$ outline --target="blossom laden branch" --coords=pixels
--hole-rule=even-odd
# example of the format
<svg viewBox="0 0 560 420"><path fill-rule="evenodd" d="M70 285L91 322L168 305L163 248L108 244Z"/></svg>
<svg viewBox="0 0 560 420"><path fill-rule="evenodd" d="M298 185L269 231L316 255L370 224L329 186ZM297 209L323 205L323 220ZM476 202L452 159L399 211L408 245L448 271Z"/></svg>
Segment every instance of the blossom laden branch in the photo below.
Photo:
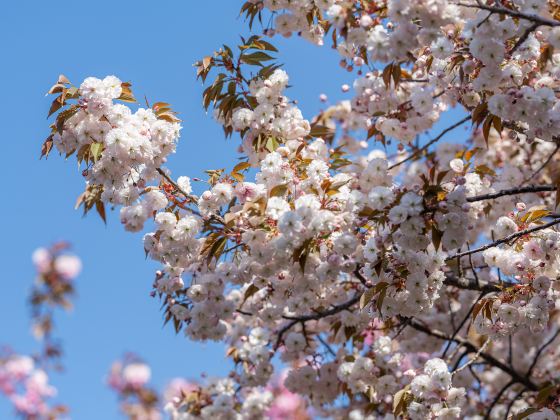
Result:
<svg viewBox="0 0 560 420"><path fill-rule="evenodd" d="M466 3L458 2L457 5L462 7L475 8L488 11L492 13L506 15L516 18L522 19L533 22L539 26L546 26L555 27L560 26L560 22L555 20L548 19L538 15L525 13L512 9L501 6L491 6L483 4L480 0L476 4L472 3Z"/></svg>
<svg viewBox="0 0 560 420"><path fill-rule="evenodd" d="M502 244L506 244L512 241L529 234L549 228L556 225L560 223L560 217L547 223L523 230L512 234L504 238L497 240L493 242L474 249L458 253L454 255L447 257L445 261L450 261L465 256L477 253L498 246Z"/></svg>

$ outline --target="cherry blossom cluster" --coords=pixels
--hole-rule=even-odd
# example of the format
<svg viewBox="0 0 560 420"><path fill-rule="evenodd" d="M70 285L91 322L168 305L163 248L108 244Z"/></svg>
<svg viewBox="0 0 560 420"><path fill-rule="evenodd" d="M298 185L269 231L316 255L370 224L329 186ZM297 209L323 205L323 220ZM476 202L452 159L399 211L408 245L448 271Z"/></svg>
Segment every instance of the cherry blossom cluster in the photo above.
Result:
<svg viewBox="0 0 560 420"><path fill-rule="evenodd" d="M53 312L57 307L68 309L72 307L71 300L74 294L74 281L81 271L82 265L80 258L68 252L70 245L65 242L59 242L48 248L39 248L33 252L32 258L37 274L36 280L30 296L30 301L32 309L33 331L34 335L45 343L45 356L53 355L57 353L56 345L52 341L51 333L53 328Z"/></svg>
<svg viewBox="0 0 560 420"><path fill-rule="evenodd" d="M162 417L158 406L159 398L156 392L151 389L147 386L151 376L151 370L149 366L141 361L135 355L129 355L122 361L113 362L107 380L108 385L116 392L119 398L122 412L129 418L151 420L160 420Z"/></svg>
<svg viewBox="0 0 560 420"><path fill-rule="evenodd" d="M558 182L558 108L560 9L548 1L426 1L250 0L241 7L248 19L273 22L262 30L265 36L299 34L319 45L331 38L348 72L356 71L353 98L332 104L310 119L284 94L289 76L273 64L265 66L275 48L257 35L243 41L238 57L226 46L195 64L202 80L219 71L202 96L205 109L211 106L226 135L239 132L241 160L232 169L209 170L206 189L187 176L173 177L163 164L174 146L180 128L167 103L133 111L112 101L134 98L127 85L112 77L86 80L79 89L70 90L64 80L53 90L79 100L71 115L59 112L52 140L65 155L76 151L89 185L80 202L87 208L122 203L121 218L127 230L139 232L150 218L155 226L143 239L147 255L162 264L155 278L153 295L162 298L165 320L190 339L223 341L234 367L228 376L173 395L165 409L175 418L261 418L275 403L270 387L277 361L289 367L283 384L322 417L362 419L383 417L389 413L408 418L504 418L514 414L544 419L558 408L560 389L556 347L559 334L560 277ZM142 392L147 381L146 370L133 362L115 368L114 387L132 401L129 407L145 407ZM123 374L130 366L133 373L143 372L143 383L135 388ZM433 128L446 122L452 108L463 117L440 131ZM90 120L97 130L80 126ZM259 66L257 74L244 66Z"/></svg>
<svg viewBox="0 0 560 420"><path fill-rule="evenodd" d="M231 379L207 379L201 384L181 378L172 379L160 395L149 386L151 371L150 367L133 355L127 355L124 360L115 362L111 368L107 381L109 386L116 392L121 402L121 410L129 418L156 420L163 418L165 413L174 419L188 420L199 418L237 419L250 418L266 418L278 420L289 419L310 419L303 398L289 391L283 384L283 378L276 378L268 384L266 388L260 390L254 389L242 398Z"/></svg>
<svg viewBox="0 0 560 420"><path fill-rule="evenodd" d="M56 416L64 413L63 407L54 408L49 405L49 399L57 394L56 388L50 385L47 373L36 364L33 358L28 356L11 353L0 355L0 390L12 403L16 413L26 419L49 418L49 416Z"/></svg>
<svg viewBox="0 0 560 420"><path fill-rule="evenodd" d="M32 312L32 330L35 337L41 344L41 351L32 356L15 353L11 348L6 348L0 355L0 392L10 400L17 415L29 420L48 418L55 419L67 413L68 407L52 403L52 399L57 395L57 389L49 383L48 371L54 368L60 368L59 358L61 354L60 344L53 338L54 322L54 311L58 308L67 309L72 306L72 299L74 292L74 281L81 271L81 260L76 256L68 252L70 245L65 242L58 242L47 248L43 247L36 249L33 253L32 258L37 274L29 299Z"/></svg>

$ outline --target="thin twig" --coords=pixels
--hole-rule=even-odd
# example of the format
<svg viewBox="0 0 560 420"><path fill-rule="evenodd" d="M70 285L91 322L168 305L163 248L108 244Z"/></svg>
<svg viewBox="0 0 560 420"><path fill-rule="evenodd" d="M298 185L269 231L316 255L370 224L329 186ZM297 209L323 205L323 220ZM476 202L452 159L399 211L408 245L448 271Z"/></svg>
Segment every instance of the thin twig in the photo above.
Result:
<svg viewBox="0 0 560 420"><path fill-rule="evenodd" d="M507 419L509 416L509 414L516 400L518 400L522 395L522 394L526 392L527 390L526 388L522 388L513 398L508 405L504 419L508 420Z"/></svg>
<svg viewBox="0 0 560 420"><path fill-rule="evenodd" d="M542 24L538 23L533 23L533 24L529 26L519 38L515 45L512 48L509 52L510 56L511 55L526 41L530 34L538 28Z"/></svg>
<svg viewBox="0 0 560 420"><path fill-rule="evenodd" d="M278 332L278 337L275 344L274 349L278 349L282 341L283 335L295 325L301 322L305 322L313 320L318 320L338 313L344 310L348 309L355 304L360 300L361 294L357 293L353 298L346 302L342 304L333 306L331 309L324 311L306 315L298 316L300 317L283 316L283 318L291 321L281 328Z"/></svg>
<svg viewBox="0 0 560 420"><path fill-rule="evenodd" d="M502 396L506 391L511 386L516 382L512 380L512 381L508 382L498 393L495 398L492 402L488 409L484 418L485 420L489 419L492 411L494 407L499 401Z"/></svg>
<svg viewBox="0 0 560 420"><path fill-rule="evenodd" d="M453 372L451 373L455 374L460 372L471 365L472 364L479 358L481 354L486 348L490 342L490 338L488 338L485 342L480 348L474 356L473 358Z"/></svg>
<svg viewBox="0 0 560 420"><path fill-rule="evenodd" d="M524 183L529 181L535 178L551 161L556 154L560 149L560 143L558 143L555 148L554 150L548 157L531 176L530 178L524 181Z"/></svg>
<svg viewBox="0 0 560 420"><path fill-rule="evenodd" d="M499 198L505 196L515 195L527 193L534 193L543 192L556 191L557 187L554 185L546 185L536 186L532 185L530 186L522 187L518 187L514 188L501 190L493 193L484 194L471 197L467 197L467 202L475 202Z"/></svg>
<svg viewBox="0 0 560 420"><path fill-rule="evenodd" d="M425 144L422 148L418 149L410 155L404 159L388 167L389 171L390 170L414 158L419 155L426 150L433 144L440 140L444 135L465 123L467 121L471 119L471 116L467 116L460 121L442 131L439 135L432 140Z"/></svg>
<svg viewBox="0 0 560 420"><path fill-rule="evenodd" d="M528 229L521 231L515 233L493 242L472 250L466 251L447 257L445 261L450 261L456 258L480 252L490 248L492 248L502 244L507 243L513 240L531 233L545 229L551 227L560 223L560 217L548 223Z"/></svg>
<svg viewBox="0 0 560 420"><path fill-rule="evenodd" d="M461 322L459 326L455 329L453 333L444 350L441 359L445 358L445 356L450 347L453 342L454 339L460 331L465 324L470 318L475 306L482 298L486 293L483 291L479 296L475 302L471 306L468 312Z"/></svg>
<svg viewBox="0 0 560 420"><path fill-rule="evenodd" d="M330 345L318 334L317 333L316 337L321 344L325 347L328 353L332 356L336 358L336 354Z"/></svg>
<svg viewBox="0 0 560 420"><path fill-rule="evenodd" d="M490 354L483 351L479 356L491 365L496 367L506 373L512 378L512 382L514 383L518 382L526 386L529 390L536 391L539 387L527 377L519 373L514 369L496 358ZM409 324L411 327L426 334L439 339L447 341L451 339L448 335L440 331L428 327L412 319ZM458 336L453 339L453 341L462 346L471 353L477 353L480 349L468 340Z"/></svg>
<svg viewBox="0 0 560 420"><path fill-rule="evenodd" d="M560 22L542 17L541 16L529 14L510 9L504 7L490 6L485 5L479 2L476 4L460 3L455 3L459 6L472 8L476 8L489 11L493 13L497 13L507 15L518 18L531 21L543 26L549 26L553 27L560 26Z"/></svg>
<svg viewBox="0 0 560 420"><path fill-rule="evenodd" d="M527 372L526 376L529 377L532 373L543 351L558 337L560 333L560 329L558 329L552 337L540 347L536 354L534 359Z"/></svg>

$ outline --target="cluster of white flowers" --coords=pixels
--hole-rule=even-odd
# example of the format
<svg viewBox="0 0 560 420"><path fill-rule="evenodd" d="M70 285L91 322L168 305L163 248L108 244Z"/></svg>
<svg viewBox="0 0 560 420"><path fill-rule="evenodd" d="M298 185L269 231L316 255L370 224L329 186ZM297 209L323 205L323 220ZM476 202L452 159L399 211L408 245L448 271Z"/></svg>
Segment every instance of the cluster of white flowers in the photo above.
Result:
<svg viewBox="0 0 560 420"><path fill-rule="evenodd" d="M381 336L372 344L373 356L352 356L349 361L340 364L337 373L338 379L346 385L352 393L362 393L369 394L371 399L377 402L381 401L388 395L392 396L400 387L400 383L403 373L402 367L408 365L407 361L403 360L404 355L393 348L397 343L393 344L390 338L386 336Z"/></svg>
<svg viewBox="0 0 560 420"><path fill-rule="evenodd" d="M466 401L466 392L464 388L456 388L452 387L452 376L446 363L442 359L434 358L427 361L424 367L424 373L419 375L415 376L410 384L410 391L414 398L408 407L408 414L412 420L420 420L428 418L449 419L456 419L461 418L461 409Z"/></svg>
<svg viewBox="0 0 560 420"><path fill-rule="evenodd" d="M256 99L257 104L253 109L245 108L238 108L233 113L231 123L234 129L238 131L249 130L245 137L242 145L244 153L251 157L258 150L266 144L257 145L259 135L264 133L276 137L281 141L299 139L309 134L310 128L309 122L303 118L302 114L298 107L290 103L290 99L283 95L283 90L287 87L289 78L284 70L276 69L268 78L253 80L249 83L249 92ZM253 159L250 163L256 163L258 159Z"/></svg>
<svg viewBox="0 0 560 420"><path fill-rule="evenodd" d="M51 414L47 401L57 393L57 389L50 385L47 373L42 369L36 365L32 357L16 354L11 354L6 357L0 357L0 392L6 395L14 406L16 413L21 416L27 418L36 418L49 417Z"/></svg>
<svg viewBox="0 0 560 420"><path fill-rule="evenodd" d="M134 231L141 230L145 221L156 211L163 208L168 204L165 195L157 191L152 191L146 194L140 203L134 204L148 183L159 177L156 169L163 164L170 153L174 152L180 129L180 124L159 119L152 109L140 108L133 113L127 105L112 102L122 95L122 82L114 76L108 76L102 80L91 76L84 81L79 88L80 101L75 113L65 121L62 133L54 134L54 144L60 152L67 155L77 151L79 159L81 154L89 153L92 165L83 172L88 183L103 186L102 199L107 202L122 205L131 205L121 210L121 219L127 230Z"/></svg>
<svg viewBox="0 0 560 420"><path fill-rule="evenodd" d="M371 68L354 79L354 98L327 107L311 124L284 94L289 78L283 70L250 79L235 108L226 112L218 106L216 116L227 132L238 131L242 138L240 172L210 171L209 188L196 197L186 176L174 180L160 165L174 146L180 125L159 119L153 110L131 111L111 101L121 96L118 79L86 80L80 90L80 106L54 141L64 153L95 143L103 147L85 175L90 184L103 186L102 201L125 205L120 214L127 230L139 231L152 216L157 227L143 238L147 254L162 265L154 286L163 299L167 319L192 339L225 341L236 366L228 379L214 381L201 392L210 396L196 411L188 400L179 398L168 407L174 419L261 417L272 400L263 388L273 377L275 355L292 367L285 382L288 389L307 398L316 410L336 418L362 419L391 411L397 390L404 390L406 415L413 419L475 417L487 410L508 410L507 404L491 402L510 379L531 393L559 372L552 355L538 359L558 320L560 260L557 225L542 226L558 211L551 185L557 180L554 138L559 130L558 97L560 55L549 48L560 47L560 31L543 24L526 33L537 13L549 19L545 1L518 1L508 13L495 13L442 0L357 2L333 0L252 0L245 5L272 10L275 31L287 36L296 32L320 45L326 30L331 30L347 71L369 62ZM439 123L445 111L460 104L475 124L468 141L443 143L440 138L469 120L465 118L422 147L423 134ZM460 371L452 378L463 387L454 389L443 352L450 366L461 366L477 343L475 333L489 337L493 345L479 349L487 364ZM501 364L509 341L523 353ZM367 140L384 142L385 150L370 147ZM351 403L331 404L345 394ZM374 70L378 62L388 63L384 70ZM502 240L512 234L520 234L507 243ZM388 143L398 139L396 151ZM504 391L503 399L516 397ZM548 184L531 191L532 185Z"/></svg>

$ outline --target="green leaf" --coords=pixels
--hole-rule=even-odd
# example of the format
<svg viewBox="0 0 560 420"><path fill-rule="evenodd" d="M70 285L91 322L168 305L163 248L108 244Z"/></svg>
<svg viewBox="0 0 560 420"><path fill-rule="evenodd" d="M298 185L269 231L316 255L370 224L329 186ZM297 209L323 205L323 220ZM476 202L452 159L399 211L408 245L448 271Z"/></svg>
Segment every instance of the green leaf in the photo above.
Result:
<svg viewBox="0 0 560 420"><path fill-rule="evenodd" d="M253 53L240 56L240 61L247 64L252 65L261 65L262 62L267 61L275 59L269 55L268 54L261 51L258 51Z"/></svg>
<svg viewBox="0 0 560 420"><path fill-rule="evenodd" d="M90 148L90 156L93 158L94 162L97 162L100 156L103 149L103 144L94 142L95 143L91 143Z"/></svg>

